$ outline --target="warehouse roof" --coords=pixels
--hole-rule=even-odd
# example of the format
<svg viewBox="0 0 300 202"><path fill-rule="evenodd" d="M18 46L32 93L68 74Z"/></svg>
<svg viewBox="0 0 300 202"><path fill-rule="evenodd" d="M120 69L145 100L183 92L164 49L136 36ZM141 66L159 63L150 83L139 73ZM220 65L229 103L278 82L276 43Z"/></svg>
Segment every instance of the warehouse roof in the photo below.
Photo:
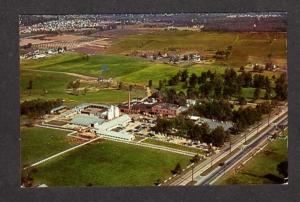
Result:
<svg viewBox="0 0 300 202"><path fill-rule="evenodd" d="M64 106L60 106L53 108L51 111L51 113L53 113L62 109L67 108Z"/></svg>
<svg viewBox="0 0 300 202"><path fill-rule="evenodd" d="M88 126L92 124L98 123L100 124L104 122L104 120L99 118L95 116L90 116L79 114L75 116L71 121L72 124Z"/></svg>
<svg viewBox="0 0 300 202"><path fill-rule="evenodd" d="M102 135L106 136L107 137L115 138L120 139L129 140L133 139L134 135L132 134L130 134L126 132L120 132L110 131L98 129L97 131L96 129L96 133Z"/></svg>
<svg viewBox="0 0 300 202"><path fill-rule="evenodd" d="M97 127L98 129L107 130L122 124L127 122L131 121L131 118L127 115L123 115L121 116L116 118L111 120L111 121L104 122L104 123Z"/></svg>
<svg viewBox="0 0 300 202"><path fill-rule="evenodd" d="M75 108L79 109L77 108L82 109L89 107L97 107L106 108L110 108L108 107L110 106L101 104L87 103L81 103L81 104L75 107Z"/></svg>

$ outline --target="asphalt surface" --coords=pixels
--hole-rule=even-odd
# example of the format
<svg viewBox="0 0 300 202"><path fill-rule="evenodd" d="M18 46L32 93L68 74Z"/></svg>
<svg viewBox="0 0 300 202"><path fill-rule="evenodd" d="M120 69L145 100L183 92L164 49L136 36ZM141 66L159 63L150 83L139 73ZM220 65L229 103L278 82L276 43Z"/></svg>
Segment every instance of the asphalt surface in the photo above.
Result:
<svg viewBox="0 0 300 202"><path fill-rule="evenodd" d="M231 169L245 157L259 146L265 142L270 134L275 131L275 125L263 132L260 136L256 138L243 149L235 154L226 161L225 161L223 166L219 166L215 169L208 175L203 177L196 185L208 185L210 184L220 177L227 171ZM277 122L277 125L283 124L283 123L287 122L288 118L287 115Z"/></svg>
<svg viewBox="0 0 300 202"><path fill-rule="evenodd" d="M198 165L194 167L193 172L191 169L190 171L185 173L181 176L170 183L166 184L169 186L184 186L191 182L191 181L197 179L200 175L200 178L202 173L210 168L214 164L230 154L230 151L226 150L222 150L219 154L214 155L211 161L211 158L209 158L204 161ZM257 135L257 132L260 132L268 128L268 121L266 121L261 124L255 129L247 133L247 140ZM270 126L274 122L285 114L287 114L287 107L281 111L281 113L270 118ZM231 150L233 151L236 149L240 148L244 143L244 138L242 138L237 142L233 144L232 145Z"/></svg>

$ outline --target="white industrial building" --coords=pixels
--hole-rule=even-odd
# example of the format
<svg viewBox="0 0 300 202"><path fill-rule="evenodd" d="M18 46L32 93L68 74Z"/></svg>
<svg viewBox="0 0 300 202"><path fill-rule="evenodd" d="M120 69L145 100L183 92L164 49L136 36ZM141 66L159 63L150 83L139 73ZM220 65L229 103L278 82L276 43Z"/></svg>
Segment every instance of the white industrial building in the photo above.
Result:
<svg viewBox="0 0 300 202"><path fill-rule="evenodd" d="M131 118L127 115L123 115L121 116L105 122L100 125L95 126L93 130L96 134L105 136L106 137L116 139L125 140L129 141L134 139L134 135L126 132L120 132L110 131L113 129L119 127L123 127L127 125L131 120Z"/></svg>
<svg viewBox="0 0 300 202"><path fill-rule="evenodd" d="M105 105L93 104L84 103L75 107L74 109L77 114L70 122L71 124L94 128L91 131L95 132L98 135L103 135L104 137L116 139L129 141L134 139L134 135L126 132L120 132L112 131L112 129L119 127L124 127L132 120L128 115L124 115L120 116L120 112L119 107L111 105L109 106Z"/></svg>
<svg viewBox="0 0 300 202"><path fill-rule="evenodd" d="M116 118L109 121L107 121L96 127L95 127L96 129L107 130L111 130L118 127L123 127L127 125L131 120L131 118L127 115L123 115L121 116Z"/></svg>
<svg viewBox="0 0 300 202"><path fill-rule="evenodd" d="M105 118L109 120L111 120L120 116L120 111L118 107L113 105L106 105L96 104L84 103L75 107L74 109L76 113L83 114L93 115L97 116L101 118Z"/></svg>

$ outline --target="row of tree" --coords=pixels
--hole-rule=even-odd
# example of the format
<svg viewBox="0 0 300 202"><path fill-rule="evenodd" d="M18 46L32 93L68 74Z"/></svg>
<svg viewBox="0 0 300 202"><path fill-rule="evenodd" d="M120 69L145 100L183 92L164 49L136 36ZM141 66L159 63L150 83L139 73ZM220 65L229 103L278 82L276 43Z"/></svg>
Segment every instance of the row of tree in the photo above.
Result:
<svg viewBox="0 0 300 202"><path fill-rule="evenodd" d="M262 119L262 115L271 113L273 107L272 103L268 102L263 102L265 103L258 104L255 108L250 106L244 108L242 107L241 106L238 110L234 110L232 119L235 124L234 127L236 130L237 131L241 131L253 124Z"/></svg>
<svg viewBox="0 0 300 202"><path fill-rule="evenodd" d="M59 99L51 100L47 100L37 99L35 100L25 101L21 103L21 115L27 115L31 117L37 117L50 113L50 110L63 104L63 101Z"/></svg>
<svg viewBox="0 0 300 202"><path fill-rule="evenodd" d="M180 82L184 82L183 88L187 88L187 98L195 99L196 98L223 98L228 99L233 96L241 97L241 89L250 87L255 88L253 96L254 100L258 99L261 93L261 89L265 89L265 93L264 98L270 100L272 91L274 90L276 94L275 99L282 100L287 100L287 77L286 73L281 74L278 78L272 77L275 81L275 87L273 88L271 84L271 79L267 76L256 74L253 75L249 72L242 71L239 75L233 68L227 68L224 74L220 74L215 72L211 72L210 70L203 72L198 76L193 72L189 77L188 70L180 71L169 79L168 81L159 81L159 90L164 90L163 86L175 86ZM151 85L152 87L152 80Z"/></svg>

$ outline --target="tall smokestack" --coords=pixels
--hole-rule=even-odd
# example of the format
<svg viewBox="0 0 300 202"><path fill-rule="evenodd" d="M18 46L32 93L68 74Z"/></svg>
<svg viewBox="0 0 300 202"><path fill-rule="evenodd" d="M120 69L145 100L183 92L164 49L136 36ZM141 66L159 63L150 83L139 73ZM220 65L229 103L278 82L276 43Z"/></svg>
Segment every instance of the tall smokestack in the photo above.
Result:
<svg viewBox="0 0 300 202"><path fill-rule="evenodd" d="M128 108L130 111L131 107L131 93L132 87L130 84L129 88L128 97Z"/></svg>
<svg viewBox="0 0 300 202"><path fill-rule="evenodd" d="M131 109L130 98L131 94L130 96L130 91L129 89L128 96L128 109L130 110Z"/></svg>

